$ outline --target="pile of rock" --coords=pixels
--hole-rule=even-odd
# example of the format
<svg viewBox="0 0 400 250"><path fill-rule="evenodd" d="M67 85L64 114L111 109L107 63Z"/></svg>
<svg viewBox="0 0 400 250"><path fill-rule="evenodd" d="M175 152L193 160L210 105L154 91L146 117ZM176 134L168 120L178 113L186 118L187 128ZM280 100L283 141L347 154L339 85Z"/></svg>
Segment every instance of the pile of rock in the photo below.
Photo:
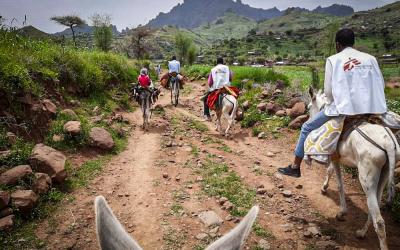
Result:
<svg viewBox="0 0 400 250"><path fill-rule="evenodd" d="M54 183L63 184L67 176L65 169L66 158L64 154L54 149L43 144L37 144L32 151L29 161L30 165L15 166L0 174L0 185L8 187L13 191L0 191L0 231L11 229L14 223L14 213L17 212L22 215L25 216L29 215L37 202L40 195L49 191L53 182ZM22 182L27 179L32 180L26 183L32 185L27 189L18 185L22 180Z"/></svg>
<svg viewBox="0 0 400 250"><path fill-rule="evenodd" d="M260 98L259 97L260 102L257 106L258 112L264 112L270 115L275 115L279 117L290 117L292 120L288 126L293 129L297 129L301 127L304 122L308 120L306 104L299 95L291 95L290 97L286 97L284 93L281 89L277 88L273 91L265 90L261 93ZM243 110L247 110L250 106L250 103L247 101L242 104ZM282 105L282 99L287 99L284 105Z"/></svg>

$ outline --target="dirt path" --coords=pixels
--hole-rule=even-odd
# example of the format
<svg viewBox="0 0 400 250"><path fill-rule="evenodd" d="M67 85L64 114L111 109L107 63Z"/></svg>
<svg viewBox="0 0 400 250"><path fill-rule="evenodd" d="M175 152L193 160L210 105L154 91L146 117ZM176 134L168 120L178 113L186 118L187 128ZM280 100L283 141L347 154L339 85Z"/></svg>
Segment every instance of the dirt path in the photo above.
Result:
<svg viewBox="0 0 400 250"><path fill-rule="evenodd" d="M176 109L170 105L168 91L160 98L159 102L165 111L153 115L149 132L143 132L138 126L133 132L126 150L116 157L105 167L104 172L93 180L87 188L75 191L69 201L65 201L53 217L39 225L38 237L45 240L49 249L97 249L97 242L94 230L93 200L98 195L104 195L120 221L145 249L201 249L216 236L223 234L235 226L235 219L231 220L228 211L224 210L218 202L218 196L212 197L206 195L203 190L208 188L200 174L202 166L212 156L214 161L228 166L230 172L237 174L245 186L253 190L262 185L268 192L256 196L254 201L262 207L257 226L263 229L254 230L247 242L248 249L255 249L263 239L267 241L271 249L314 249L318 247L338 247L342 249L378 249L378 242L375 233L371 228L365 241L356 240L353 233L365 222L366 214L365 198L357 181L346 175L346 188L350 213L345 222L337 222L334 218L338 208L338 198L335 180L332 180L331 188L327 196L321 195L320 189L325 171L324 167L303 168L303 178L296 180L275 174L277 167L286 165L290 161L297 135L294 131L284 131L278 139L262 140L249 136L249 131L240 130L237 124L234 139L227 140L214 131L214 124L201 121L201 108L198 97L201 95L203 86L198 83L191 83L180 104ZM213 210L226 221L215 232L211 232L200 221L197 215L203 210ZM392 249L400 249L400 236L397 229L398 225L385 214L389 244ZM124 114L134 124L139 125L141 121L140 110L130 114ZM306 238L303 233L314 226L320 230L320 236ZM292 192L292 197L284 197L281 192L287 190ZM208 237L204 238L198 237L202 233L207 233Z"/></svg>

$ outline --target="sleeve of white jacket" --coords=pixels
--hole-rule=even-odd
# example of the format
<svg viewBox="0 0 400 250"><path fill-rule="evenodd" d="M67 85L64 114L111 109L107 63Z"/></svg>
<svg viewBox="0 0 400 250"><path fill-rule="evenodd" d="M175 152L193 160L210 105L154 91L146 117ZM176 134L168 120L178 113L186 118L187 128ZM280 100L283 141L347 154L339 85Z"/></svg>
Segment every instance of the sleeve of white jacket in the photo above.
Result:
<svg viewBox="0 0 400 250"><path fill-rule="evenodd" d="M329 59L326 62L325 71L324 90L324 92L326 96L329 103L333 103L334 99L333 100L332 85L332 70L333 72L332 64Z"/></svg>

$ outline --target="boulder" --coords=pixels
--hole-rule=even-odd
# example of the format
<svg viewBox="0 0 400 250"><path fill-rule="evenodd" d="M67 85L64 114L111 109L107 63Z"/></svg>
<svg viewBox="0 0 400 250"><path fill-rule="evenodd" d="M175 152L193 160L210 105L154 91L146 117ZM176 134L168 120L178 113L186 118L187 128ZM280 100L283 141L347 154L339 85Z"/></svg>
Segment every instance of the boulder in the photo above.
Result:
<svg viewBox="0 0 400 250"><path fill-rule="evenodd" d="M286 115L286 111L284 110L280 110L276 112L275 115L281 117L285 116Z"/></svg>
<svg viewBox="0 0 400 250"><path fill-rule="evenodd" d="M242 106L245 111L249 109L250 107L250 102L249 101L245 101L242 105Z"/></svg>
<svg viewBox="0 0 400 250"><path fill-rule="evenodd" d="M35 177L36 177L35 181L33 183L32 188L35 193L40 194L48 192L50 188L52 183L51 179L47 174L43 173L35 173Z"/></svg>
<svg viewBox="0 0 400 250"><path fill-rule="evenodd" d="M38 199L38 196L31 190L17 190L11 194L12 205L25 215L28 215L31 211L36 203Z"/></svg>
<svg viewBox="0 0 400 250"><path fill-rule="evenodd" d="M0 232L8 230L12 228L14 224L14 215L10 215L6 217L0 219Z"/></svg>
<svg viewBox="0 0 400 250"><path fill-rule="evenodd" d="M273 112L275 108L275 104L271 102L269 102L266 106L266 111L269 113L273 113Z"/></svg>
<svg viewBox="0 0 400 250"><path fill-rule="evenodd" d="M238 109L236 117L236 121L242 121L244 118L244 112L239 110Z"/></svg>
<svg viewBox="0 0 400 250"><path fill-rule="evenodd" d="M198 215L199 219L208 227L217 226L221 225L223 221L214 211L204 211Z"/></svg>
<svg viewBox="0 0 400 250"><path fill-rule="evenodd" d="M65 109L61 111L60 114L65 115L67 116L76 119L74 118L78 118L77 114L71 109Z"/></svg>
<svg viewBox="0 0 400 250"><path fill-rule="evenodd" d="M290 117L295 118L305 114L306 110L306 106L304 102L299 102L295 104L288 114Z"/></svg>
<svg viewBox="0 0 400 250"><path fill-rule="evenodd" d="M260 111L266 111L267 105L266 103L261 103L257 105L257 109Z"/></svg>
<svg viewBox="0 0 400 250"><path fill-rule="evenodd" d="M301 127L303 124L304 123L308 120L308 115L303 115L301 116L300 116L295 119L289 124L289 128L293 129L297 129L301 128Z"/></svg>
<svg viewBox="0 0 400 250"><path fill-rule="evenodd" d="M92 128L89 134L89 136L90 144L95 147L106 150L111 150L114 146L114 142L110 133L106 130L102 128L95 127L93 128Z"/></svg>
<svg viewBox="0 0 400 250"><path fill-rule="evenodd" d="M298 97L295 97L293 98L287 102L286 107L289 108L293 108L295 104L300 103L298 102L302 102L302 99Z"/></svg>
<svg viewBox="0 0 400 250"><path fill-rule="evenodd" d="M8 206L10 199L10 193L6 191L0 191L0 210L1 210L6 207Z"/></svg>
<svg viewBox="0 0 400 250"><path fill-rule="evenodd" d="M264 99L268 97L269 95L269 94L268 90L264 90L261 94L262 98L264 98Z"/></svg>
<svg viewBox="0 0 400 250"><path fill-rule="evenodd" d="M81 122L77 121L68 121L64 126L63 128L64 132L73 135L79 135L81 132Z"/></svg>
<svg viewBox="0 0 400 250"><path fill-rule="evenodd" d="M17 141L17 137L14 133L10 132L7 132L6 134L7 140L9 144L14 145Z"/></svg>
<svg viewBox="0 0 400 250"><path fill-rule="evenodd" d="M5 185L15 185L18 181L19 180L32 173L32 170L30 166L26 165L22 165L13 168L7 171L0 175L0 184Z"/></svg>
<svg viewBox="0 0 400 250"><path fill-rule="evenodd" d="M64 181L67 176L65 169L66 156L62 153L54 149L43 144L37 144L34 148L31 155L29 160L33 169L41 173L45 173L50 176L52 180L60 184Z"/></svg>
<svg viewBox="0 0 400 250"><path fill-rule="evenodd" d="M57 106L51 101L47 99L45 99L44 101L43 99L43 103L45 110L46 110L52 114L56 114L57 112Z"/></svg>
<svg viewBox="0 0 400 250"><path fill-rule="evenodd" d="M0 211L0 218L2 218L13 214L13 210L11 208L7 207L8 208L5 208L1 210Z"/></svg>

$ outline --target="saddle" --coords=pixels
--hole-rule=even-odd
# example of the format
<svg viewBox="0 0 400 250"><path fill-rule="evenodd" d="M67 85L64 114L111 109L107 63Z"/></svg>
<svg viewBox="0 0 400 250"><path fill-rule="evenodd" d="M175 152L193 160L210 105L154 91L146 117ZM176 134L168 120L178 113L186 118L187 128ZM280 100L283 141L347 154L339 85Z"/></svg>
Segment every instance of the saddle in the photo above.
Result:
<svg viewBox="0 0 400 250"><path fill-rule="evenodd" d="M221 108L222 106L222 102L225 95L227 94L235 96L237 98L239 95L240 91L238 88L234 87L224 87L210 93L207 100L207 104L211 110L217 110Z"/></svg>
<svg viewBox="0 0 400 250"><path fill-rule="evenodd" d="M362 115L342 117L334 117L318 129L312 131L305 141L305 159L306 163L310 164L312 160L316 161L323 164L327 164L332 160L337 160L339 157L337 150L338 143L347 139L350 134L355 130L359 132L365 139L377 147L382 148L372 140L358 128L361 124L368 123L382 125L388 129L392 129L396 133L396 129L400 128L400 117L392 112L384 115Z"/></svg>

